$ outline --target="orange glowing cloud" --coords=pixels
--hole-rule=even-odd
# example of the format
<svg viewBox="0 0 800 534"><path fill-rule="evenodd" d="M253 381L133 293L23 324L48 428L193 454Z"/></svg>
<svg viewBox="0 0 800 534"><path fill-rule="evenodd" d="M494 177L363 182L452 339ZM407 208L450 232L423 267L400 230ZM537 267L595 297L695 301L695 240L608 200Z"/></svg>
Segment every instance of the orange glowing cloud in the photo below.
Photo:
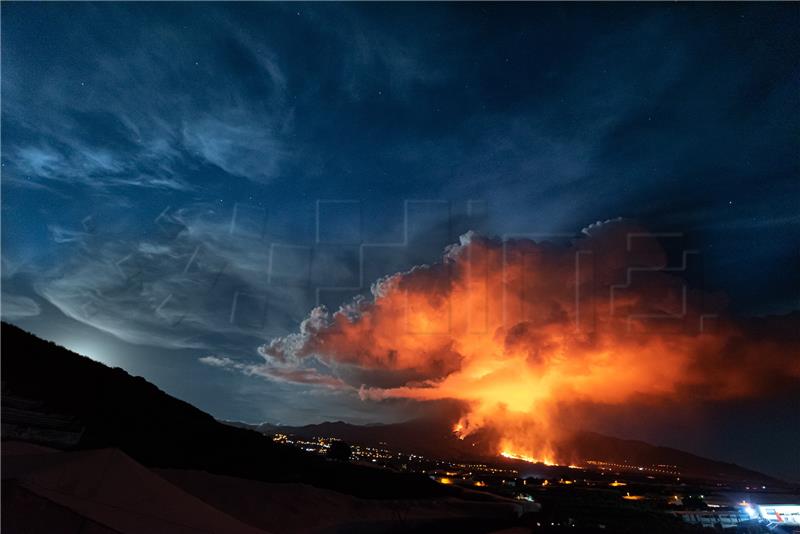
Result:
<svg viewBox="0 0 800 534"><path fill-rule="evenodd" d="M324 308L314 309L297 334L273 340L259 349L269 368L281 369L281 376L304 376L286 371L307 368L324 369L347 387L357 388L362 399L376 401L392 398L424 400L457 399L466 407L462 418L454 423L454 431L463 438L477 431L490 431L496 452L512 457L566 463L556 444L570 426L559 419L559 407L577 403L623 404L636 397L724 399L757 394L778 375L792 382L800 378L796 315L785 319L777 334L767 326L761 335L723 316L721 298L688 289L681 275L688 252L672 267L656 238L622 220L592 226L566 246L524 239L503 241L468 234L445 252L442 262L384 278L373 284L372 299L358 299L330 315Z"/></svg>

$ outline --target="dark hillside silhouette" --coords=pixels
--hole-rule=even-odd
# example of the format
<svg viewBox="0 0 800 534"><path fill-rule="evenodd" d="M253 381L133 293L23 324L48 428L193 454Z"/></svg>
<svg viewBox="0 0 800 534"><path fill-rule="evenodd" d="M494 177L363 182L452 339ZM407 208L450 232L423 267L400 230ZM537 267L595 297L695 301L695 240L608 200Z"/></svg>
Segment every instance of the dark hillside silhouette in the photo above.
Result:
<svg viewBox="0 0 800 534"><path fill-rule="evenodd" d="M300 482L369 498L433 497L453 494L456 490L437 484L423 476L397 473L339 462L334 462L276 443L260 433L219 423L210 415L165 393L141 377L133 377L120 368L111 368L52 343L40 339L12 325L2 323L2 340L3 439L22 439L69 450L117 447L147 467L193 469L219 474L272 482Z"/></svg>

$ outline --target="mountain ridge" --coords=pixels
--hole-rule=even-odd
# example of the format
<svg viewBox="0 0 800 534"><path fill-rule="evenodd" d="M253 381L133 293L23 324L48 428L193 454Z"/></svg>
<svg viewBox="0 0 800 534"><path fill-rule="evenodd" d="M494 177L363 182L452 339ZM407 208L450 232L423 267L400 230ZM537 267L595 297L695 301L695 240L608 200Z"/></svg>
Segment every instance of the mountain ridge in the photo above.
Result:
<svg viewBox="0 0 800 534"><path fill-rule="evenodd" d="M357 425L341 421L330 421L314 424L297 426L263 423L256 425L226 421L225 424L242 425L268 435L279 433L290 434L308 438L318 436L333 437L354 443L373 446L384 444L401 452L424 454L432 457L470 459L486 459L485 455L475 454L470 442L457 439L442 421L434 419L413 419L405 422L367 425ZM676 466L684 476L729 481L743 481L761 484L790 485L784 481L737 464L713 459L671 447L651 444L641 440L619 438L588 431L574 433L568 440L559 444L562 449L569 450L572 456L580 458L584 461L595 461L634 466L652 466L663 465Z"/></svg>

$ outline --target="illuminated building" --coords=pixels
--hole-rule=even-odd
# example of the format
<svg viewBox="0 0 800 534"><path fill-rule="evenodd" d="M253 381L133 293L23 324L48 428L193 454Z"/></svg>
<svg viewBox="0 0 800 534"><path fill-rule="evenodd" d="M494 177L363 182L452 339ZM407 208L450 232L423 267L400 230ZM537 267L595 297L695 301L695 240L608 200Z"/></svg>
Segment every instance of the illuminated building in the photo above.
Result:
<svg viewBox="0 0 800 534"><path fill-rule="evenodd" d="M768 504L757 506L758 514L762 519L778 523L785 523L795 525L800 525L800 504Z"/></svg>

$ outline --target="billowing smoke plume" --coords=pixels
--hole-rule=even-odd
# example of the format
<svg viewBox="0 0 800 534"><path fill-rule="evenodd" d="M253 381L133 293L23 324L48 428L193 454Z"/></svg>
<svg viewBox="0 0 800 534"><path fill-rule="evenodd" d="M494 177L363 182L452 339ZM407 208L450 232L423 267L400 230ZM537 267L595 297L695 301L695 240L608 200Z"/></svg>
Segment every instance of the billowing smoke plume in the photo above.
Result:
<svg viewBox="0 0 800 534"><path fill-rule="evenodd" d="M480 430L495 436L495 451L546 461L559 461L557 443L570 426L558 416L563 407L580 403L621 404L643 395L657 399L725 399L757 394L778 379L794 383L800 376L796 315L785 318L776 330L770 325L745 328L722 314L722 299L686 288L682 275L689 252L670 264L656 238L620 220L591 226L567 246L523 240L500 241L468 234L446 251L442 262L384 278L373 284L372 299L358 299L330 315L324 308L314 309L296 334L274 340L259 349L267 361L261 372L280 379L312 377L312 383L357 389L365 401L399 398L423 400L457 399L466 409L453 429L463 437Z"/></svg>

